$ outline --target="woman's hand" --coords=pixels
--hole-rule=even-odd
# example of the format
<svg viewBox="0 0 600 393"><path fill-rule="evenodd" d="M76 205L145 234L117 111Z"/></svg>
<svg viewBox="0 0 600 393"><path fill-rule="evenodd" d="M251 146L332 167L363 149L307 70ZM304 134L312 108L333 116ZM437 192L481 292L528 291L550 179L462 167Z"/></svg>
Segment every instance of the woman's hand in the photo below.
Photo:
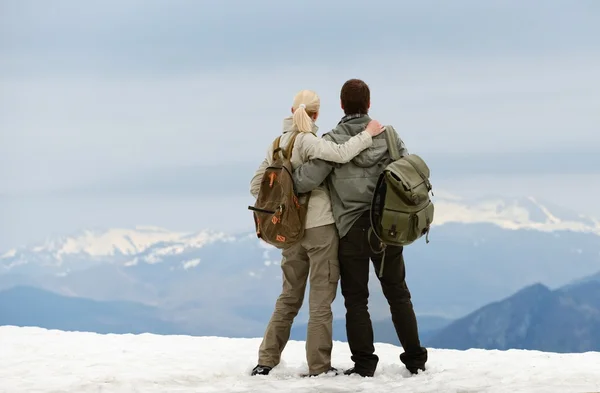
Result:
<svg viewBox="0 0 600 393"><path fill-rule="evenodd" d="M368 125L367 124L366 131L373 137L374 137L382 133L385 129L378 120L371 120Z"/></svg>

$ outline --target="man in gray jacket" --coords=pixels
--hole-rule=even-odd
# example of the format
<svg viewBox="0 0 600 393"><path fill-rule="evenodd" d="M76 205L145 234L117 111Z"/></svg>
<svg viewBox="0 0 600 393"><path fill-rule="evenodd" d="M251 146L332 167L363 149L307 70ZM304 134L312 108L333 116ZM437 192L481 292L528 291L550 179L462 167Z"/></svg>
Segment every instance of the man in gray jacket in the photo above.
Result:
<svg viewBox="0 0 600 393"><path fill-rule="evenodd" d="M298 193L306 193L325 183L330 193L334 218L340 239L338 255L340 268L340 281L346 309L346 330L354 367L344 372L348 375L357 374L366 377L373 376L379 360L374 350L372 324L368 310L368 283L371 260L378 273L382 262L382 254L374 252L379 246L375 237L368 238L370 223L369 210L378 177L392 160L388 152L385 136L381 135L373 138L372 145L346 164L336 164L321 160L312 160L298 167L293 174ZM379 280L384 294L390 306L393 324L404 351L399 358L413 375L425 369L428 352L420 343L416 318L409 290L405 281L405 266L402 247L387 246L385 254L385 262L382 276ZM370 90L366 83L357 79L351 79L344 84L340 92L341 105L345 115L334 129L322 137L341 144L362 131L369 122ZM397 136L399 151L402 156L408 153L401 138Z"/></svg>

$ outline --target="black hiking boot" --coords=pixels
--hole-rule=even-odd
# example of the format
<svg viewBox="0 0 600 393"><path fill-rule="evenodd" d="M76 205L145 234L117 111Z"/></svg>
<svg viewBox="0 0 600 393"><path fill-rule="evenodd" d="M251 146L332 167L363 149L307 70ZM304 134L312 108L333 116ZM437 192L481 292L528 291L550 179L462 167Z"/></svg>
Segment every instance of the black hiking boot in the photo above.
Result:
<svg viewBox="0 0 600 393"><path fill-rule="evenodd" d="M272 367L267 366L257 365L252 371L251 375L253 376L258 375L268 375L269 373L272 369Z"/></svg>
<svg viewBox="0 0 600 393"><path fill-rule="evenodd" d="M344 370L344 375L352 375L356 374L361 376L362 377L372 377L374 376L374 372L369 372L359 371L354 367L353 367L349 369L345 371Z"/></svg>
<svg viewBox="0 0 600 393"><path fill-rule="evenodd" d="M427 361L428 357L428 353L426 349L422 347L420 350L414 351L410 353L406 352L401 354L399 357L401 362L402 362L412 375L418 374L419 370L424 372L426 369L425 365Z"/></svg>
<svg viewBox="0 0 600 393"><path fill-rule="evenodd" d="M411 374L416 375L418 374L419 370L425 372L423 371L427 371L426 370L424 366L423 367L415 368L407 368Z"/></svg>

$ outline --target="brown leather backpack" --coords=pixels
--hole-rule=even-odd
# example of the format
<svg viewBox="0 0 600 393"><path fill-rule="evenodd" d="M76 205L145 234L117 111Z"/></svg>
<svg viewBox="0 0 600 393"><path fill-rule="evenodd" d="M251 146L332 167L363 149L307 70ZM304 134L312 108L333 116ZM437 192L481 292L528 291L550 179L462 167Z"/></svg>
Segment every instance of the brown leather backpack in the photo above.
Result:
<svg viewBox="0 0 600 393"><path fill-rule="evenodd" d="M301 240L304 234L306 214L311 193L306 194L304 202L300 203L301 196L296 191L292 176L291 156L295 140L300 132L294 132L285 150L280 147L281 136L274 141L273 148L273 163L266 168L255 204L247 208L253 212L257 237L281 250Z"/></svg>

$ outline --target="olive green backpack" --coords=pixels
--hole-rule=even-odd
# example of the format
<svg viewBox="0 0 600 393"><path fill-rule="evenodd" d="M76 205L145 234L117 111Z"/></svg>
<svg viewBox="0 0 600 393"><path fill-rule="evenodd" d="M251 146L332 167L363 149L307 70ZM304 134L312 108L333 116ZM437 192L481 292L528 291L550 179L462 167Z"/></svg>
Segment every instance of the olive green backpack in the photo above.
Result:
<svg viewBox="0 0 600 393"><path fill-rule="evenodd" d="M426 234L426 242L429 243L428 235L434 218L434 205L430 198L429 193L432 189L429 168L423 159L416 154L412 154L401 157L399 153L396 132L392 126L386 126L385 135L388 148L392 162L387 165L378 179L373 197L370 211L371 223L370 234L375 234L379 240L381 248L380 252L384 252L386 246L408 246ZM383 270L383 261L382 263L380 277Z"/></svg>

